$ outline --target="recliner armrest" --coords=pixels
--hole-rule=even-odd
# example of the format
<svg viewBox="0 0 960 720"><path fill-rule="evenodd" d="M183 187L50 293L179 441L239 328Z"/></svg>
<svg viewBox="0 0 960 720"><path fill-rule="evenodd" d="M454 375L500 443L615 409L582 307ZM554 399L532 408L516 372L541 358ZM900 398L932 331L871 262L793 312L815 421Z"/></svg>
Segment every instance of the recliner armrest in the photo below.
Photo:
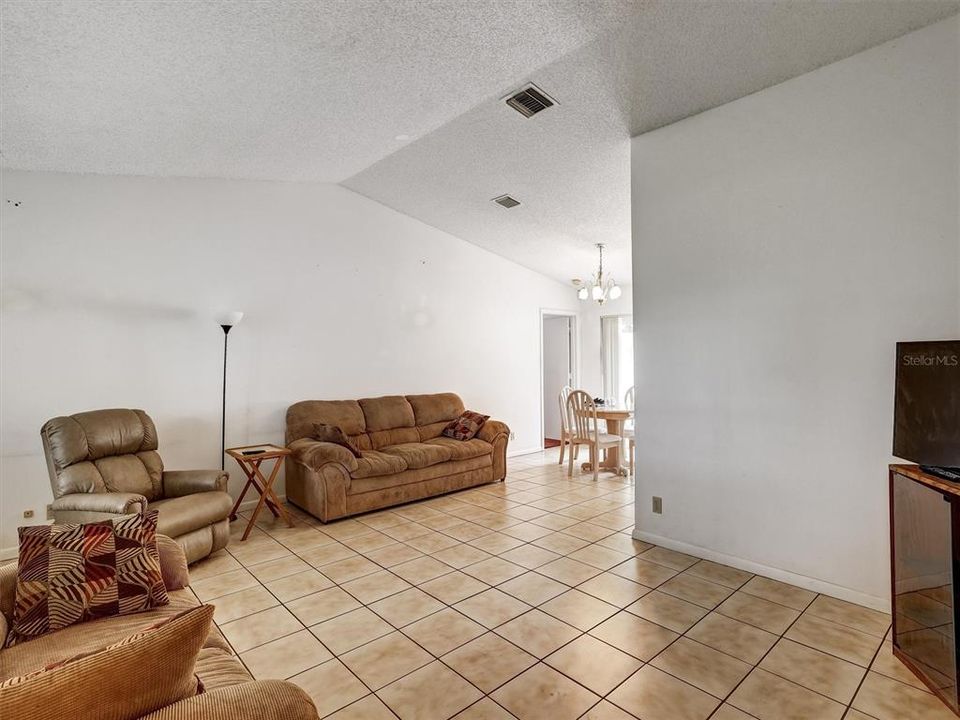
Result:
<svg viewBox="0 0 960 720"><path fill-rule="evenodd" d="M322 466L328 463L333 462L341 464L351 473L358 468L357 460L351 451L341 445L305 438L289 443L288 447L293 453L293 458L298 462L315 471L319 471Z"/></svg>
<svg viewBox="0 0 960 720"><path fill-rule="evenodd" d="M142 513L146 511L148 503L145 496L135 493L105 492L103 493L77 493L64 495L54 500L50 505L53 512L100 513L122 515Z"/></svg>
<svg viewBox="0 0 960 720"><path fill-rule="evenodd" d="M505 423L495 420L487 420L481 428L476 437L487 442L492 443L500 436L505 436L509 438L510 429Z"/></svg>
<svg viewBox="0 0 960 720"><path fill-rule="evenodd" d="M220 470L203 470L184 470L162 471L163 494L165 498L181 497L201 492L218 491L227 492L229 476L227 472Z"/></svg>

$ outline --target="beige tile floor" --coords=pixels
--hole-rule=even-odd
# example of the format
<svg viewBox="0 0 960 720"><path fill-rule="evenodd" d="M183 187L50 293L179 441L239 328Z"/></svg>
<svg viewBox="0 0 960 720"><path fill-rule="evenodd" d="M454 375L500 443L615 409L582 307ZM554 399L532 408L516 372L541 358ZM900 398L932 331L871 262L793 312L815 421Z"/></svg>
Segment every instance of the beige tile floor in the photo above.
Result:
<svg viewBox="0 0 960 720"><path fill-rule="evenodd" d="M325 525L296 510L297 528L290 529L267 516L246 542L240 542L241 522L228 549L190 568L196 596L216 606L216 622L255 678L289 678L311 694L324 718L374 720L399 717L403 720L488 719L794 720L940 720L954 717L891 655L885 614L632 539L634 490L628 479L585 475L567 479L554 451L510 459L508 481Z"/></svg>

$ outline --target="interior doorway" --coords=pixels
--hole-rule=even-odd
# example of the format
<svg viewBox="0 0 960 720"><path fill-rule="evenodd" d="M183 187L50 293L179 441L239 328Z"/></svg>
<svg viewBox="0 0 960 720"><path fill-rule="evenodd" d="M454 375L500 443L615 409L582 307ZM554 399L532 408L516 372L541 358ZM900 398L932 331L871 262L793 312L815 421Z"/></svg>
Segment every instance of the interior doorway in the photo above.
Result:
<svg viewBox="0 0 960 720"><path fill-rule="evenodd" d="M561 418L558 397L565 384L576 388L576 314L564 312L542 310L541 315L541 409L542 445L543 449L559 446L561 434Z"/></svg>

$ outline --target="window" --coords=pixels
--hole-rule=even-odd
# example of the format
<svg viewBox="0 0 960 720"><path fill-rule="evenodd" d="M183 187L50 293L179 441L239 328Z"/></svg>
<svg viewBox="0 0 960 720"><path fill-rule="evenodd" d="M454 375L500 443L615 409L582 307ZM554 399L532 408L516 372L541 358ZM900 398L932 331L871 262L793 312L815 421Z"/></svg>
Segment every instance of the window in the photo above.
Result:
<svg viewBox="0 0 960 720"><path fill-rule="evenodd" d="M634 352L632 315L614 315L601 317L604 398L623 404L625 391L634 385L634 371L633 358Z"/></svg>

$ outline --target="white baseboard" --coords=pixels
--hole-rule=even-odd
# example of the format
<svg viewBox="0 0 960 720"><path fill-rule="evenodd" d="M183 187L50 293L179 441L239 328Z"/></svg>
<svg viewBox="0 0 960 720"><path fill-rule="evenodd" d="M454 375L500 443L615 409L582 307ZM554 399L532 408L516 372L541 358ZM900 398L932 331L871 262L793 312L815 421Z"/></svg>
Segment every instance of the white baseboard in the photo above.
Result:
<svg viewBox="0 0 960 720"><path fill-rule="evenodd" d="M508 452L506 457L513 457L538 453L542 452L542 448L538 447L533 448L521 449Z"/></svg>
<svg viewBox="0 0 960 720"><path fill-rule="evenodd" d="M1 562L18 558L18 553L19 549L17 545L9 547L0 548L0 562Z"/></svg>
<svg viewBox="0 0 960 720"><path fill-rule="evenodd" d="M642 531L635 527L632 533L634 538L672 550L688 554L793 585L812 591L888 613L890 612L890 599L886 597L878 597L831 583L777 568L772 567L734 556Z"/></svg>

